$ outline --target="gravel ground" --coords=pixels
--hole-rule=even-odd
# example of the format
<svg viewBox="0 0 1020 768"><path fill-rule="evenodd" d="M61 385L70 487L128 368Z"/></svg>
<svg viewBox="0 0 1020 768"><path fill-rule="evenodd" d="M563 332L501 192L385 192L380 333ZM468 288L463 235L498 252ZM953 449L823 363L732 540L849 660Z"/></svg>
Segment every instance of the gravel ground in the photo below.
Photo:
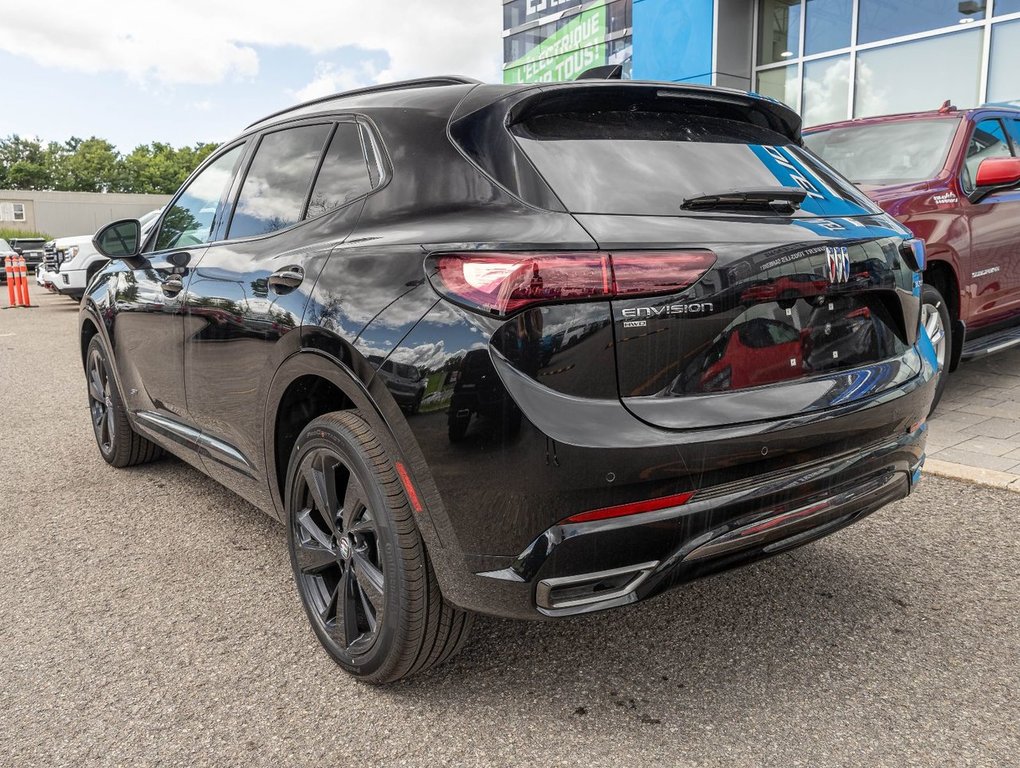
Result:
<svg viewBox="0 0 1020 768"><path fill-rule="evenodd" d="M467 648L457 659L427 675L380 690L351 681L320 651L302 613L289 572L283 527L176 459L121 472L102 464L90 430L75 340L77 308L67 299L35 293L41 308L0 312L0 765L309 764L677 766L1016 765L1020 751L1020 652L1017 495L928 477L916 495L827 540L740 571L710 579L630 609L555 623L516 623L482 617Z"/></svg>

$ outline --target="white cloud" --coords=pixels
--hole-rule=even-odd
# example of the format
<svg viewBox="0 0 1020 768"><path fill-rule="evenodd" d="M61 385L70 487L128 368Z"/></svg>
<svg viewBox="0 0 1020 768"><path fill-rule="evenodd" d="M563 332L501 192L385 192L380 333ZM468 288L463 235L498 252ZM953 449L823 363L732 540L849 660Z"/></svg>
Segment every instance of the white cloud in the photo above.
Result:
<svg viewBox="0 0 1020 768"><path fill-rule="evenodd" d="M498 80L501 60L501 6L497 0L336 0L288 0L284 5L275 0L179 0L173 3L140 3L135 0L38 0L32 4L0 0L0 18L4 18L4 34L0 36L0 50L33 59L36 63L90 72L122 72L138 83L187 84L213 84L233 77L248 78L258 75L259 61L253 46L297 46L319 55L348 45L387 53L389 64L381 71L329 69L326 65L300 93L326 87L326 82L358 83L445 74L465 74L485 80Z"/></svg>
<svg viewBox="0 0 1020 768"><path fill-rule="evenodd" d="M336 67L328 62L320 62L316 67L313 80L303 87L295 91L293 95L296 101L305 101L371 84L378 81L380 70L371 62L365 62L356 67Z"/></svg>

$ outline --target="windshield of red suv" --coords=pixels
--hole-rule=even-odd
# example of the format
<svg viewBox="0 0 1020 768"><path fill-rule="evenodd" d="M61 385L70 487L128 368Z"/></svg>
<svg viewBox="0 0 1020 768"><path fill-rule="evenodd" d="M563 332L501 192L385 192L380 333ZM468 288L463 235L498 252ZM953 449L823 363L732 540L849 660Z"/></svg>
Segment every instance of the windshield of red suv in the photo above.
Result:
<svg viewBox="0 0 1020 768"><path fill-rule="evenodd" d="M922 181L935 177L943 167L960 118L907 120L854 125L815 132L804 136L805 146L856 184L887 185Z"/></svg>

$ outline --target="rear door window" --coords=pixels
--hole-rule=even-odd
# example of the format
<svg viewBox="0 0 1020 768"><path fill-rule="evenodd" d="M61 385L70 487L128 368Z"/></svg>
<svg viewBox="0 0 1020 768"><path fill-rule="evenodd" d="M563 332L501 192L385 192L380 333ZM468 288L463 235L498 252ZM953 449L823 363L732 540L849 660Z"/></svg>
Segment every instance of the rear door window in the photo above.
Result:
<svg viewBox="0 0 1020 768"><path fill-rule="evenodd" d="M235 207L229 230L228 238L232 239L265 235L302 221L310 188L326 142L332 130L332 124L308 125L272 132L263 137L250 164Z"/></svg>
<svg viewBox="0 0 1020 768"><path fill-rule="evenodd" d="M748 122L689 113L634 109L544 114L527 119L511 128L518 142L569 211L579 213L679 215L685 200L726 192L772 190L781 187L799 187L808 193L797 215L833 216L871 214L876 210L844 180L815 157L780 134Z"/></svg>
<svg viewBox="0 0 1020 768"><path fill-rule="evenodd" d="M339 123L331 140L309 200L307 218L312 218L347 204L370 191L373 185L371 170L373 163L378 167L374 152L365 151L372 149L367 134L357 122Z"/></svg>

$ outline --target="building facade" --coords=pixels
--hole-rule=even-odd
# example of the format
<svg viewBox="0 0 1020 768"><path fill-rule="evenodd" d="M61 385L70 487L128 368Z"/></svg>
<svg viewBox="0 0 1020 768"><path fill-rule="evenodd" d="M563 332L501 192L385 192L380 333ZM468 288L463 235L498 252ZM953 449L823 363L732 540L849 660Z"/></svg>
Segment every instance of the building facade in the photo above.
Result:
<svg viewBox="0 0 1020 768"><path fill-rule="evenodd" d="M785 102L801 113L807 126L854 117L938 108L947 99L961 109L987 103L1020 103L1020 0L504 0L504 82L568 81L588 67L619 62L629 78L719 85L757 91Z"/></svg>
<svg viewBox="0 0 1020 768"><path fill-rule="evenodd" d="M40 232L53 237L77 236L93 234L104 225L118 219L139 217L150 211L165 205L171 199L168 195L42 191L0 190L0 228L29 232Z"/></svg>

